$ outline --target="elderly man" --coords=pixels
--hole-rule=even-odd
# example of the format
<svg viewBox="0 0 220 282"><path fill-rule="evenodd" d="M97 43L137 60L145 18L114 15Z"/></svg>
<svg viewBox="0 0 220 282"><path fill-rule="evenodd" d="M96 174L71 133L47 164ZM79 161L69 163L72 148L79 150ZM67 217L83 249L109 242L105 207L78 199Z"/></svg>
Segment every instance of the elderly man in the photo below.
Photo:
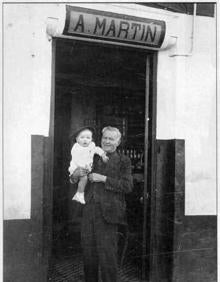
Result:
<svg viewBox="0 0 220 282"><path fill-rule="evenodd" d="M81 240L83 251L85 282L98 282L98 270L100 265L102 282L117 282L117 229L119 224L126 224L125 209L126 211L125 194L131 192L133 185L131 171L131 164L129 158L123 155L119 154L116 150L120 143L121 137L120 131L116 128L108 126L102 130L102 138L101 143L102 149L106 152L109 159L105 164L97 154L94 158L93 169L89 176L89 182L86 188L85 195L86 204L83 211L81 234ZM75 172L75 177L80 176L86 173L82 168Z"/></svg>

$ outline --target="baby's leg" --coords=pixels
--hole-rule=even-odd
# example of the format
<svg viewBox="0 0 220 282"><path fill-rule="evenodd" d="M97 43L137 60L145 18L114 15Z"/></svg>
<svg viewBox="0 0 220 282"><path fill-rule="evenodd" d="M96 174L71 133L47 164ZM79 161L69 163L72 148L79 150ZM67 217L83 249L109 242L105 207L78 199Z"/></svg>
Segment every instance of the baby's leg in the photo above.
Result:
<svg viewBox="0 0 220 282"><path fill-rule="evenodd" d="M84 177L80 177L80 179L78 183L78 188L76 193L73 198L73 200L75 200L83 204L85 204L84 193L85 187L88 181L88 180L87 176L82 176Z"/></svg>
<svg viewBox="0 0 220 282"><path fill-rule="evenodd" d="M82 176L79 181L78 183L78 187L77 192L84 193L86 185L88 181L88 179L87 175L83 176Z"/></svg>

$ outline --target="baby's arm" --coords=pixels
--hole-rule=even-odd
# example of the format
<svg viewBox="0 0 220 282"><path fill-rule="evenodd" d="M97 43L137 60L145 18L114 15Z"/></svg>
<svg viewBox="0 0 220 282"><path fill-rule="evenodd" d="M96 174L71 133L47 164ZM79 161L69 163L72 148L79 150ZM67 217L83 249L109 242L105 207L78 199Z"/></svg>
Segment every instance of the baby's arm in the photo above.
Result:
<svg viewBox="0 0 220 282"><path fill-rule="evenodd" d="M109 159L104 150L101 148L97 146L95 148L95 153L99 155L105 163L106 162L109 160Z"/></svg>
<svg viewBox="0 0 220 282"><path fill-rule="evenodd" d="M77 166L73 160L71 160L70 165L68 169L69 173L70 173L71 176L75 170L76 170Z"/></svg>
<svg viewBox="0 0 220 282"><path fill-rule="evenodd" d="M77 163L77 159L79 159L79 156L78 145L79 144L75 143L72 148L71 151L71 158L72 156L71 160L70 165L68 169L68 170L70 174L71 176L72 174L78 166Z"/></svg>

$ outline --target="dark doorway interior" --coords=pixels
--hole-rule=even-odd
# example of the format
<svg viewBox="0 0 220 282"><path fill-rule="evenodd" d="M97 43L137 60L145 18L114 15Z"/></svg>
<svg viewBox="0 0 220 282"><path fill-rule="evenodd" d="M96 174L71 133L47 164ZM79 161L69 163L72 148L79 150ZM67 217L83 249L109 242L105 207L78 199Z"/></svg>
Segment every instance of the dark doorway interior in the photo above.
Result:
<svg viewBox="0 0 220 282"><path fill-rule="evenodd" d="M144 219L143 214L144 204L143 200L144 182L145 123L146 63L147 53L136 49L127 49L117 46L111 47L103 45L63 39L56 42L55 79L55 116L54 149L54 171L53 212L53 232L52 261L60 264L64 258L80 258L81 249L80 244L80 226L82 207L72 201L73 187L69 182L68 171L72 141L70 137L75 130L84 125L90 125L94 127L97 133L95 137L96 144L100 145L101 130L104 126L109 125L118 127L122 133L123 139L119 150L130 157L132 164L134 183L134 190L127 198L127 208L128 228L119 228L119 265L123 268L129 265L133 270L134 281L139 281L143 274L142 264L143 242L143 223ZM148 223L144 234L150 243L150 227ZM149 127L149 139L151 139L151 127Z"/></svg>

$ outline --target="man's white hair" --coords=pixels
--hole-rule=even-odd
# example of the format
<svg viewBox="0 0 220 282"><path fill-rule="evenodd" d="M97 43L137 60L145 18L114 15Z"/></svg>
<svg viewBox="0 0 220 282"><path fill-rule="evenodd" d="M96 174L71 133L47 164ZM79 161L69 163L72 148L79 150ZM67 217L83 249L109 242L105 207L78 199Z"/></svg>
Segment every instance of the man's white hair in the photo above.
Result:
<svg viewBox="0 0 220 282"><path fill-rule="evenodd" d="M104 134L104 132L109 131L113 131L117 133L117 138L119 142L121 139L121 133L118 128L110 126L107 126L102 129L102 134Z"/></svg>

